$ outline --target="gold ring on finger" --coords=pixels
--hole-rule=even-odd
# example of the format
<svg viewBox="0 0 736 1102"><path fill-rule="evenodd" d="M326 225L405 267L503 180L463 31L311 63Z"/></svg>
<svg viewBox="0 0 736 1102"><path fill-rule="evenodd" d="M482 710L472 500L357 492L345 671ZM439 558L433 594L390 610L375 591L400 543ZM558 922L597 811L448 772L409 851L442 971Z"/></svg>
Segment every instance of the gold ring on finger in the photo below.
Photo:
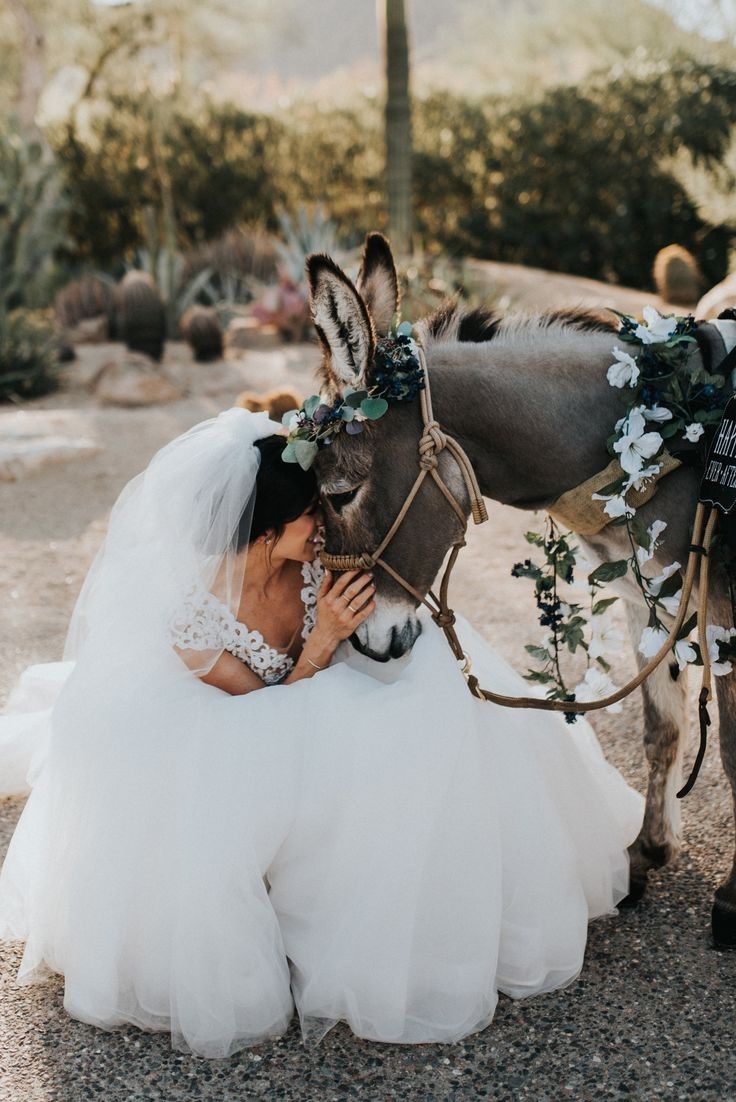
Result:
<svg viewBox="0 0 736 1102"><path fill-rule="evenodd" d="M348 603L348 607L353 613L357 613L359 611L353 607L352 604Z"/></svg>

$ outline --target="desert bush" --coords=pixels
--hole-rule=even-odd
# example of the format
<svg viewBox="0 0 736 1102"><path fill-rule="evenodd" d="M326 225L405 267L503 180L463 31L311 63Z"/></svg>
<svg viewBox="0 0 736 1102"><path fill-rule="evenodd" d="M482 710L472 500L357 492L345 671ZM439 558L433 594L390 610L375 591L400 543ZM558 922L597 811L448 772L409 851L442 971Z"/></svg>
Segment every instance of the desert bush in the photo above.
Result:
<svg viewBox="0 0 736 1102"><path fill-rule="evenodd" d="M274 228L277 198L273 193L271 161L281 124L267 116L249 114L230 106L206 106L188 113L178 104L162 104L151 97L116 96L111 99L108 110L91 123L91 132L83 137L68 129L53 136L57 154L64 167L72 204L70 231L73 239L72 258L111 268L147 245L150 233L144 221L146 211L162 209L161 182L165 178L175 210L180 248L216 239L239 223L257 223Z"/></svg>
<svg viewBox="0 0 736 1102"><path fill-rule="evenodd" d="M716 283L725 273L733 228L709 222L669 167L674 155L685 150L695 164L709 168L722 163L736 116L736 73L685 58L660 64L638 59L575 86L552 87L531 98L471 98L441 90L414 102L414 201L417 244L421 252L452 257L472 256L526 264L651 288L653 259L661 247L675 240L695 256L707 283ZM292 104L280 117L261 116L213 104L187 112L181 106L118 98L94 124L89 139L67 134L56 143L75 203L72 221L75 255L102 265L118 263L146 244L142 211L162 212L162 180L176 218L177 248L195 250L241 224L278 232L277 211L321 204L335 227L338 245L352 247L368 229L385 228L382 119L378 99L365 97L350 107L324 109L317 103ZM156 113L166 110L165 126Z"/></svg>
<svg viewBox="0 0 736 1102"><path fill-rule="evenodd" d="M575 87L553 88L534 100L513 103L499 99L473 103L462 98L432 95L417 110L416 207L418 228L426 246L455 253L521 263L649 288L653 260L661 245L676 239L696 256L709 283L724 275L731 232L727 227L711 226L701 217L689 196L661 163L678 149L687 148L695 161L714 166L723 158L736 116L736 76L725 70L684 60L670 66L641 63Z"/></svg>
<svg viewBox="0 0 736 1102"><path fill-rule="evenodd" d="M41 396L56 388L59 362L59 343L51 320L45 312L22 309L10 310L0 310L0 402L18 401Z"/></svg>

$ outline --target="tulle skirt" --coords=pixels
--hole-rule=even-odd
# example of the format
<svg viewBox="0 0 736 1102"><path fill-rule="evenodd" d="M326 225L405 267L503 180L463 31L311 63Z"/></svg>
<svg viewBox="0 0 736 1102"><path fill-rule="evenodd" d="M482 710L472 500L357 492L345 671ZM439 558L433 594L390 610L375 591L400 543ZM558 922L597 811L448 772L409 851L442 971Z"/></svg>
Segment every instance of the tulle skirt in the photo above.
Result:
<svg viewBox="0 0 736 1102"><path fill-rule="evenodd" d="M118 663L105 680L63 663L29 669L0 721L0 790L6 794L32 788L0 875L0 937L26 941L18 980L41 981L49 970L65 975L64 1006L73 1017L107 1029L131 1022L145 1029L170 1031L175 1045L215 1058L282 1034L297 1009L306 1041L317 1041L340 1019L360 1037L396 1043L454 1042L490 1024L500 990L516 999L549 991L574 981L583 964L588 921L611 912L628 890L627 847L638 833L643 800L604 759L592 730L584 721L570 727L554 714L503 709L472 698L439 630L427 620L411 655L381 667L343 646L330 669L302 682L232 698L188 674L173 653L154 671ZM458 626L482 682L508 693L526 692L525 684L464 621Z"/></svg>

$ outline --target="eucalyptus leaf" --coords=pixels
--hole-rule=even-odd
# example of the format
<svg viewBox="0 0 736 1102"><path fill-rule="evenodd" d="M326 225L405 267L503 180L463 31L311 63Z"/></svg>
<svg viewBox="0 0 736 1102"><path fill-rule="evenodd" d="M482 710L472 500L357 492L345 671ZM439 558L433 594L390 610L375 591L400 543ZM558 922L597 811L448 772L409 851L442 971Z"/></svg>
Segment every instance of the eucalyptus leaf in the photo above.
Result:
<svg viewBox="0 0 736 1102"><path fill-rule="evenodd" d="M551 656L546 648L542 646L527 644L524 648L531 656L541 661L545 662L549 661Z"/></svg>
<svg viewBox="0 0 736 1102"><path fill-rule="evenodd" d="M363 430L363 423L360 421L351 420L345 424L345 430L347 434L352 435L360 434Z"/></svg>
<svg viewBox="0 0 736 1102"><path fill-rule="evenodd" d="M288 443L283 450L281 457L284 462L291 463L297 463L298 461L294 443Z"/></svg>
<svg viewBox="0 0 736 1102"><path fill-rule="evenodd" d="M340 410L340 415L343 421L348 422L352 421L354 419L356 411L351 407L347 405L343 405Z"/></svg>
<svg viewBox="0 0 736 1102"><path fill-rule="evenodd" d="M311 419L317 407L321 405L321 400L319 395L312 395L304 400L303 408L308 419Z"/></svg>
<svg viewBox="0 0 736 1102"><path fill-rule="evenodd" d="M315 457L318 451L318 446L314 441L297 440L293 444L294 453L296 460L305 471L310 468Z"/></svg>
<svg viewBox="0 0 736 1102"><path fill-rule="evenodd" d="M368 398L363 401L360 406L361 412L370 420L376 420L383 416L388 410L388 402L382 398Z"/></svg>
<svg viewBox="0 0 736 1102"><path fill-rule="evenodd" d="M351 389L350 392L346 391L344 395L344 403L351 408L356 409L360 408L362 402L368 398L368 392L364 390Z"/></svg>
<svg viewBox="0 0 736 1102"><path fill-rule="evenodd" d="M283 414L281 420L281 424L285 427L289 427L291 420L295 415L299 413L299 410L293 409Z"/></svg>
<svg viewBox="0 0 736 1102"><path fill-rule="evenodd" d="M411 336L413 328L411 323L407 321L402 321L399 325L396 330L397 336Z"/></svg>

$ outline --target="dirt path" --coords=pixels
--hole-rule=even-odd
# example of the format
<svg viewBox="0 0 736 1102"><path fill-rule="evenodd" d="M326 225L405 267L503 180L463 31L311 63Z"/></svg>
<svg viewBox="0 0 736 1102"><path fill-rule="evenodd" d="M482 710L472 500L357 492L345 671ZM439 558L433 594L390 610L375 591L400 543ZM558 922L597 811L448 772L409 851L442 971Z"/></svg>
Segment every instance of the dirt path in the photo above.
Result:
<svg viewBox="0 0 736 1102"><path fill-rule="evenodd" d="M698 785L684 806L685 851L678 865L654 878L648 900L637 910L594 924L582 977L567 990L520 1004L502 998L493 1026L460 1045L397 1047L361 1042L339 1026L314 1053L303 1050L295 1025L279 1043L215 1064L170 1051L168 1039L128 1030L109 1035L69 1019L63 1012L61 980L28 989L14 985L21 947L3 946L0 985L0 1098L5 1102L76 1102L81 1099L266 1099L583 1099L604 1098L719 1099L733 1096L736 1071L733 1026L736 1003L736 957L715 953L708 944L710 894L730 859L732 820L714 738ZM60 658L67 621L83 576L103 535L109 508L123 485L163 443L187 427L229 405L241 388L263 389L288 379L307 392L315 360L312 348L246 355L242 362L212 369L190 367L181 347L170 353L190 376L190 397L169 406L140 410L101 409L74 387L34 406L79 409L104 448L97 458L54 468L17 484L0 484L0 703L26 664ZM473 532L456 573L455 602L507 659L522 667L523 645L534 636L534 609L527 583L510 578L510 563L526 554L522 534L530 517L492 505L490 523ZM594 721L608 758L640 789L644 785L640 703L637 695L618 716L601 715ZM4 851L23 805L21 800L0 801L0 842ZM632 671L632 659L623 656L620 677ZM99 351L87 350L79 377Z"/></svg>

